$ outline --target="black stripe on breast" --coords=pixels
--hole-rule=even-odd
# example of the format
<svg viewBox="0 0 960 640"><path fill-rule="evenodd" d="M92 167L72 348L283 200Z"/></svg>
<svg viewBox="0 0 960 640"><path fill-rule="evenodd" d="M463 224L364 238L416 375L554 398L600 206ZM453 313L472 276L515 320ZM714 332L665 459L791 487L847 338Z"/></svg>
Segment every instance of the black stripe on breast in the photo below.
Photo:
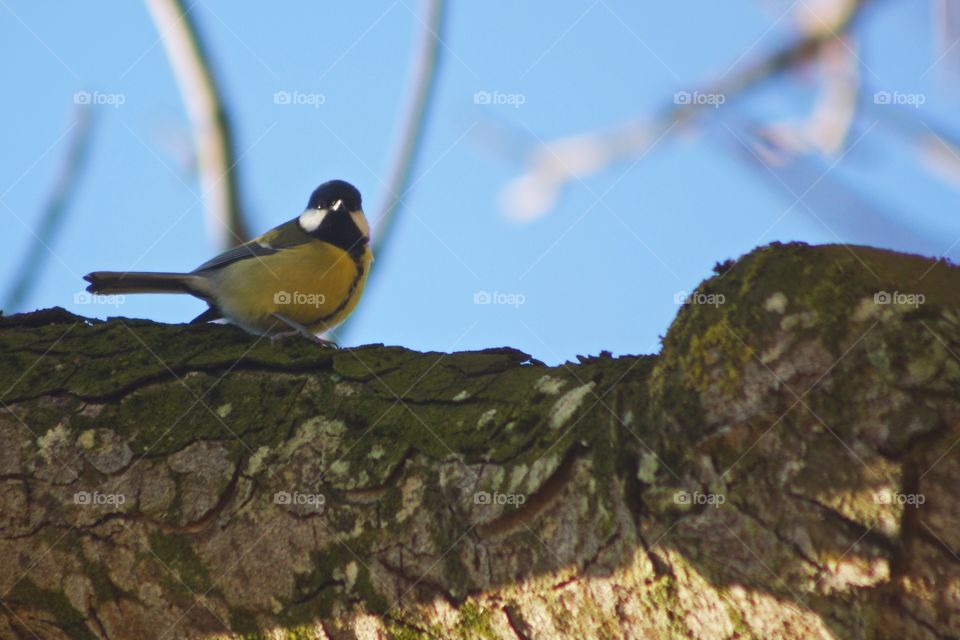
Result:
<svg viewBox="0 0 960 640"><path fill-rule="evenodd" d="M353 260L356 270L356 275L351 284L347 294L339 305L331 312L314 321L317 323L325 323L336 316L351 302L365 271L362 259L365 247L361 247L359 254L347 249L345 249Z"/></svg>

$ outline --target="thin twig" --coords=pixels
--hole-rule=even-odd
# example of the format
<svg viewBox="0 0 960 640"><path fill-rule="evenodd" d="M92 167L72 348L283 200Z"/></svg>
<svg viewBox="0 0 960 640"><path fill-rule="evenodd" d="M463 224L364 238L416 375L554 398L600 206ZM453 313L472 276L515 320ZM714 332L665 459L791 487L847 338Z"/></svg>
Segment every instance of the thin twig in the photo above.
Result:
<svg viewBox="0 0 960 640"><path fill-rule="evenodd" d="M50 255L50 247L54 244L56 235L65 219L72 197L89 157L95 118L92 107L82 104L77 107L76 121L72 134L70 145L58 178L53 188L33 235L33 240L12 280L13 284L7 294L2 308L11 311L17 309L28 296L39 278L46 257Z"/></svg>
<svg viewBox="0 0 960 640"><path fill-rule="evenodd" d="M444 22L444 0L423 0L426 19L423 25L418 51L415 55L408 103L403 128L393 161L384 202L376 221L373 251L382 266L382 253L402 200L406 195L412 171L421 148L430 108L433 100Z"/></svg>
<svg viewBox="0 0 960 640"><path fill-rule="evenodd" d="M657 140L666 132L676 132L699 116L715 111L711 102L678 103L675 95L673 100L666 104L653 116L633 119L603 133L591 131L537 144L531 154L526 171L503 190L502 199L509 215L519 220L531 220L547 212L557 200L561 189L574 178L582 179L619 161L644 153L652 141ZM858 0L837 24L806 34L757 62L747 65L730 77L693 93L722 96L728 103L762 84L816 57L827 44L834 42L853 27L866 8L877 0Z"/></svg>
<svg viewBox="0 0 960 640"><path fill-rule="evenodd" d="M179 86L192 126L198 173L209 231L218 239L218 244L225 248L241 244L248 239L247 227L239 199L238 184L235 175L235 153L231 128L214 75L210 70L209 59L189 13L181 0L147 0L147 4L162 41Z"/></svg>
<svg viewBox="0 0 960 640"><path fill-rule="evenodd" d="M377 268L372 270L368 280L383 270L383 254L398 211L409 187L412 171L421 148L432 102L435 94L436 81L440 60L440 49L443 43L445 0L423 0L425 19L418 48L413 60L408 106L402 120L403 128L391 166L383 205L375 220L372 249L377 261ZM349 318L337 331L338 339L342 339L350 322Z"/></svg>

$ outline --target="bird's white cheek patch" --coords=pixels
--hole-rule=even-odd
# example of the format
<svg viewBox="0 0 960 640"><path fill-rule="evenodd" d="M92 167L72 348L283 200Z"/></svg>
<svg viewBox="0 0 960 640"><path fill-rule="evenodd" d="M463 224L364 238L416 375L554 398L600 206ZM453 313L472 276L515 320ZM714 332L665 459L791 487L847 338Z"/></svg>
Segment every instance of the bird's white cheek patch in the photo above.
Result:
<svg viewBox="0 0 960 640"><path fill-rule="evenodd" d="M303 230L309 233L316 231L319 228L327 214L327 210L323 209L310 209L312 210L304 211L299 217L299 224Z"/></svg>

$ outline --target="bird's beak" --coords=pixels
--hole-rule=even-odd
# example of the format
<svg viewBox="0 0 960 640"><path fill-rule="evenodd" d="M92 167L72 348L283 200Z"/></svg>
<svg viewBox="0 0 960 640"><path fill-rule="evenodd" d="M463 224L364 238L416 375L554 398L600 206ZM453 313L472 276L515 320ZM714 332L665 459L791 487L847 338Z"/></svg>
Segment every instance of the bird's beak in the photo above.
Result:
<svg viewBox="0 0 960 640"><path fill-rule="evenodd" d="M349 213L355 225L361 232L364 237L369 239L370 232L368 223L362 210L358 209Z"/></svg>

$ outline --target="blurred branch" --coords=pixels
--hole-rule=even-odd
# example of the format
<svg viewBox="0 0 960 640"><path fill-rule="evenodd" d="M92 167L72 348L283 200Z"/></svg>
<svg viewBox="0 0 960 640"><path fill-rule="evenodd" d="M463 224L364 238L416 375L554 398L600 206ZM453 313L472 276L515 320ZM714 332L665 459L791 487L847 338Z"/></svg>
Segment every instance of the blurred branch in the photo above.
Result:
<svg viewBox="0 0 960 640"><path fill-rule="evenodd" d="M605 132L587 132L540 144L532 153L526 172L505 188L502 200L509 216L519 220L529 220L541 216L554 206L563 187L573 179L579 180L618 161L641 154L655 141L668 132L675 132L701 114L713 112L715 103L690 101L683 103L675 95L673 101L664 107L652 118L645 117L632 120ZM728 103L759 85L817 57L826 45L837 41L843 33L850 29L872 0L847 1L846 11L833 13L828 22L819 22L819 29L807 24L802 36L763 59L748 66L730 78L689 94L706 94L723 97Z"/></svg>
<svg viewBox="0 0 960 640"><path fill-rule="evenodd" d="M875 116L878 120L882 119L887 128L902 139L915 150L922 164L927 167L931 174L953 188L960 188L960 135L929 114L925 114L923 119L917 118L915 108L897 105L878 105L873 101L863 100L861 108Z"/></svg>
<svg viewBox="0 0 960 640"><path fill-rule="evenodd" d="M809 114L798 120L794 118L763 125L752 123L749 133L754 140L763 139L763 144L756 144L756 150L768 164L779 165L789 162L798 155L817 154L824 156L834 156L843 149L854 123L858 107L857 100L861 84L856 52L845 42L838 41L826 44L818 60L823 80L820 94Z"/></svg>
<svg viewBox="0 0 960 640"><path fill-rule="evenodd" d="M960 39L960 8L954 0L937 0L935 6L935 13L934 24L936 32L936 50L939 56L938 62L943 61L946 69L955 75L960 67L960 48L957 43ZM947 80L956 81L955 77Z"/></svg>
<svg viewBox="0 0 960 640"><path fill-rule="evenodd" d="M757 178L793 204L771 223L765 234L770 232L780 220L792 211L811 218L829 234L828 242L844 243L844 239L855 235L858 244L905 247L926 255L938 255L943 251L942 239L935 234L914 228L904 222L910 219L891 202L882 202L839 179L834 165L827 165L820 154L802 153L780 153L774 162L762 149L771 142L767 128L758 122L742 119L732 120L720 142L738 159L754 172ZM860 144L866 145L867 129L851 146L848 153ZM766 242L768 238L761 236L755 242Z"/></svg>
<svg viewBox="0 0 960 640"><path fill-rule="evenodd" d="M52 190L37 227L33 234L33 240L12 279L13 284L9 290L3 304L3 309L12 310L18 309L29 294L39 277L46 257L50 255L50 246L54 244L56 235L61 227L80 176L87 163L91 146L94 118L93 110L89 105L81 104L77 106L77 116L71 141L58 178Z"/></svg>
<svg viewBox="0 0 960 640"><path fill-rule="evenodd" d="M417 52L414 56L408 104L403 122L403 128L390 170L385 200L380 213L376 219L376 231L373 244L374 254L379 260L395 219L396 213L409 186L411 174L421 147L430 107L433 99L444 23L444 0L423 0L424 15L427 19L423 26Z"/></svg>
<svg viewBox="0 0 960 640"><path fill-rule="evenodd" d="M374 279L383 268L383 253L399 208L410 186L410 178L421 148L431 105L435 95L436 79L440 58L440 48L443 43L445 0L423 0L423 8L426 21L419 20L423 27L418 47L414 56L408 102L403 120L403 129L392 161L383 205L375 220L375 230L372 243L373 254L378 262L378 269L373 269L368 279ZM345 336L350 322L349 318L337 331L336 338L339 342Z"/></svg>
<svg viewBox="0 0 960 640"><path fill-rule="evenodd" d="M210 69L206 51L188 12L181 0L147 0L147 4L162 41L176 78L192 125L199 180L209 229L223 248L239 245L248 239L248 231L239 199L238 186L234 171L236 161L231 128L214 76Z"/></svg>
<svg viewBox="0 0 960 640"><path fill-rule="evenodd" d="M920 159L930 172L955 189L960 187L960 146L938 135L931 128L930 135L916 142Z"/></svg>
<svg viewBox="0 0 960 640"><path fill-rule="evenodd" d="M808 29L805 36L788 44L767 58L749 66L726 82L720 82L702 92L706 93L719 93L729 98L738 97L762 82L773 78L800 65L816 59L825 46L838 41L844 33L850 30L862 15L865 8L873 3L872 0L859 0L850 4L849 10L835 19L831 24L822 24L820 29ZM661 118L673 115L679 119L688 119L702 111L712 109L712 104L699 104L697 105L672 105L666 108Z"/></svg>

